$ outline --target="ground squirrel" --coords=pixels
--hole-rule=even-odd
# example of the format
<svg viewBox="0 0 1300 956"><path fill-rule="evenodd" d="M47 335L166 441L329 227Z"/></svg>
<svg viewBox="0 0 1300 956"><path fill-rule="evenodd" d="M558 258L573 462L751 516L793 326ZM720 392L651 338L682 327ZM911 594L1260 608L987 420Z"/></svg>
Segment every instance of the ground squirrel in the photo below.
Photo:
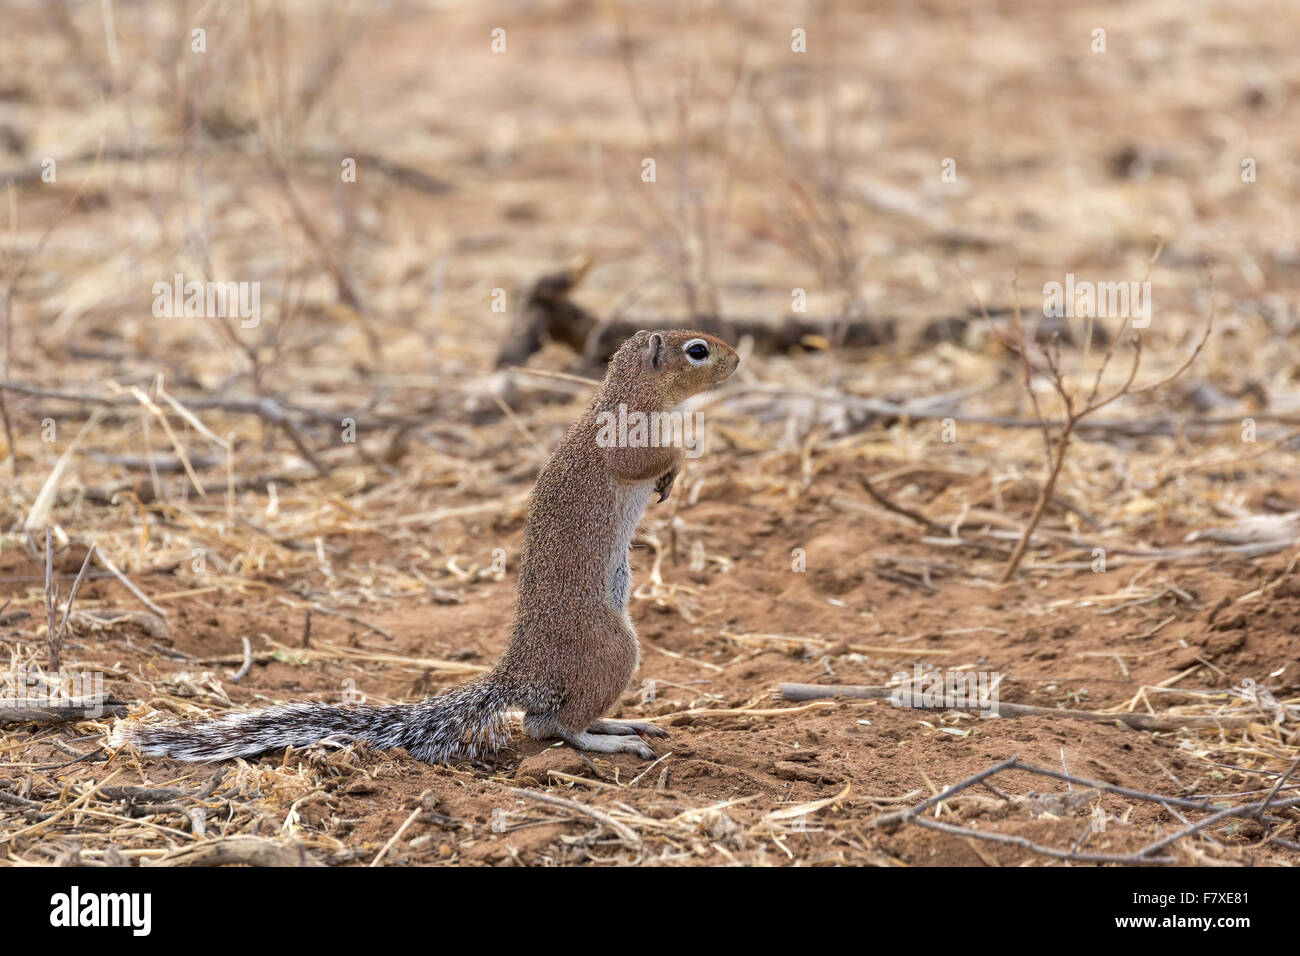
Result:
<svg viewBox="0 0 1300 956"><path fill-rule="evenodd" d="M626 688L639 663L639 644L627 610L630 587L629 545L651 496L666 500L683 462L683 447L636 430L612 442L607 426L614 417L658 423L688 398L728 378L739 364L737 353L721 340L700 331L636 332L613 355L601 387L583 415L574 423L541 471L530 500L518 573L516 615L507 649L492 671L443 695L412 704L390 706L295 703L203 721L158 725L118 725L114 742L131 744L143 753L193 761L220 760L309 744L331 736L364 740L379 748L402 747L419 760L434 762L492 754L511 738L510 712L522 710L524 730L535 739L561 738L579 750L653 757L653 750L637 735L668 736L651 722L602 720Z"/></svg>

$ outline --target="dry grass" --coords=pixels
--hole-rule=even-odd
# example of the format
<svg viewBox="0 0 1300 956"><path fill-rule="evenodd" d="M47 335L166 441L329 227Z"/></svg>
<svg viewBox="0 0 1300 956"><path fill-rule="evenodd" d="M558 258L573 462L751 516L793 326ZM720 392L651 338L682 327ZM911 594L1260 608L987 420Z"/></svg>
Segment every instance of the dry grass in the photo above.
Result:
<svg viewBox="0 0 1300 956"><path fill-rule="evenodd" d="M218 5L207 13L207 54L191 54L180 6L118 5L111 45L98 8L59 3L18 8L0 50L8 65L0 180L8 179L3 250L5 484L0 501L0 675L43 676L49 664L43 530L50 526L62 602L91 544L97 552L67 619L60 670L98 672L136 720L208 715L305 693L332 700L360 685L372 700L408 699L482 670L498 644L530 478L588 393L572 376L488 372L510 317L491 312L492 290L507 289L512 310L530 279L580 254L597 262L578 298L600 315L786 316L796 287L827 324L868 314L898 319L900 341L869 353L744 354L737 380L703 400L710 447L643 526L633 614L684 639L645 641L657 698L625 704L703 738L713 766L747 727L775 751L809 728L883 719L864 702L773 704L772 681L740 676L753 666L808 680L811 665L890 672L915 660L1004 668L1040 621L1096 626L1062 657L1107 669L1117 686L1094 709L1225 720L1143 738L1161 767L1174 752L1196 770L1140 778L1138 790L1206 794L1219 764L1239 768L1215 799L1257 800L1300 756L1300 686L1291 641L1300 485L1296 181L1292 175L1300 76L1277 28L1294 10L1211 5L1190 21L1153 3L1061 13L1017 2L995 16L949 2L904 15L820 4L815 15L706 6L677 21L656 6L629 5L624 19L561 3L518 12L505 56L489 52L490 15L469 5L379 14L354 4ZM892 781L779 760L765 781L693 786L676 755L637 770L535 752L503 767L430 770L400 755L318 747L263 761L192 769L99 750L106 720L0 726L0 859L12 864L192 862L197 843L222 862L891 863L923 859L917 845L890 841L869 823L975 771L968 766L922 786L902 756ZM1059 389L1008 316L1041 314L1040 285L1064 276L1127 281L1145 273L1156 234L1155 319L1145 334L1139 387L1181 370L1214 310L1216 330L1184 373L1155 391L1129 393L1079 422L1045 497L1043 418L1062 421L1061 396L1122 388L1130 365L1069 344L1052 353ZM814 537L839 531L861 543L860 590L799 595L807 631L746 608ZM261 282L261 322L154 318L152 285L180 271L187 279ZM1183 862L1297 862L1294 807L1272 825L1191 834L1172 849ZM1124 854L1184 825L1106 794L1078 811L1118 822L1089 835ZM872 622L876 592L892 586L900 605L964 613L973 593L1003 614L933 627ZM1205 650L1218 622L1253 612L1248 659L1231 664ZM942 808L1046 829L1033 807L964 794ZM1021 658L1008 688L1071 685ZM1113 48L1103 57L1086 51L1093 20L1104 13ZM920 341L927 321L969 319L959 336ZM556 345L533 360L537 371L562 373L574 358ZM789 53L789 24L808 20L811 53ZM929 731L968 729L969 718L923 713ZM658 151L659 183L640 182L640 158ZM1260 181L1241 184L1240 156L1256 157ZM339 181L340 156L358 158L358 182ZM957 156L958 183L939 181L941 159ZM865 610L847 623L826 609L836 601ZM43 156L57 157L57 181L40 181ZM986 727L1000 756L1020 746ZM1018 579L1000 582L1020 540ZM859 553L814 556L847 569Z"/></svg>

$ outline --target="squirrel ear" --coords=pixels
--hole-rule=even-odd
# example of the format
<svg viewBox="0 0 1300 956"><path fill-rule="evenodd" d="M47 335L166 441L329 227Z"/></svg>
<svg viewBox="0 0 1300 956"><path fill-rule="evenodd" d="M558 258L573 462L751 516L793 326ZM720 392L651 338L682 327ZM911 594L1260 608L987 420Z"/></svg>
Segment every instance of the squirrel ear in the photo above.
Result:
<svg viewBox="0 0 1300 956"><path fill-rule="evenodd" d="M661 365L665 357L666 351L662 335L656 332L650 334L646 350L646 356L650 367L657 368Z"/></svg>

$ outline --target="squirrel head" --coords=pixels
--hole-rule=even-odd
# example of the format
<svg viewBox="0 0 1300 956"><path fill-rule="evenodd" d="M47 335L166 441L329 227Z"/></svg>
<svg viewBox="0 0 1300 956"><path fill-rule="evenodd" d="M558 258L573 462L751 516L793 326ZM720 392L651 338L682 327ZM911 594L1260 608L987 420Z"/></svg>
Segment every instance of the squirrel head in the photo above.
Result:
<svg viewBox="0 0 1300 956"><path fill-rule="evenodd" d="M666 408L674 407L687 398L727 379L737 368L740 361L736 351L720 339L704 332L685 330L642 330L627 339L611 359L606 383L635 383L636 390L657 399L654 403Z"/></svg>

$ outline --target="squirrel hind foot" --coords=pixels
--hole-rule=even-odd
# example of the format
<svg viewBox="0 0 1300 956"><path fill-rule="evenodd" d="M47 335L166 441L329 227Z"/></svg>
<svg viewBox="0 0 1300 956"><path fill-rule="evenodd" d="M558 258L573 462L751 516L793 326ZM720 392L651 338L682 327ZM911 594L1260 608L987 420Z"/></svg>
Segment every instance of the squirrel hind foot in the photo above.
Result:
<svg viewBox="0 0 1300 956"><path fill-rule="evenodd" d="M666 738L670 736L668 732L655 724L647 721L626 721L607 719L599 719L594 721L587 727L586 732L590 734L629 735L641 735Z"/></svg>
<svg viewBox="0 0 1300 956"><path fill-rule="evenodd" d="M578 750L603 754L630 753L646 760L654 759L655 755L651 747L635 736L628 736L582 732L564 734L561 738Z"/></svg>

